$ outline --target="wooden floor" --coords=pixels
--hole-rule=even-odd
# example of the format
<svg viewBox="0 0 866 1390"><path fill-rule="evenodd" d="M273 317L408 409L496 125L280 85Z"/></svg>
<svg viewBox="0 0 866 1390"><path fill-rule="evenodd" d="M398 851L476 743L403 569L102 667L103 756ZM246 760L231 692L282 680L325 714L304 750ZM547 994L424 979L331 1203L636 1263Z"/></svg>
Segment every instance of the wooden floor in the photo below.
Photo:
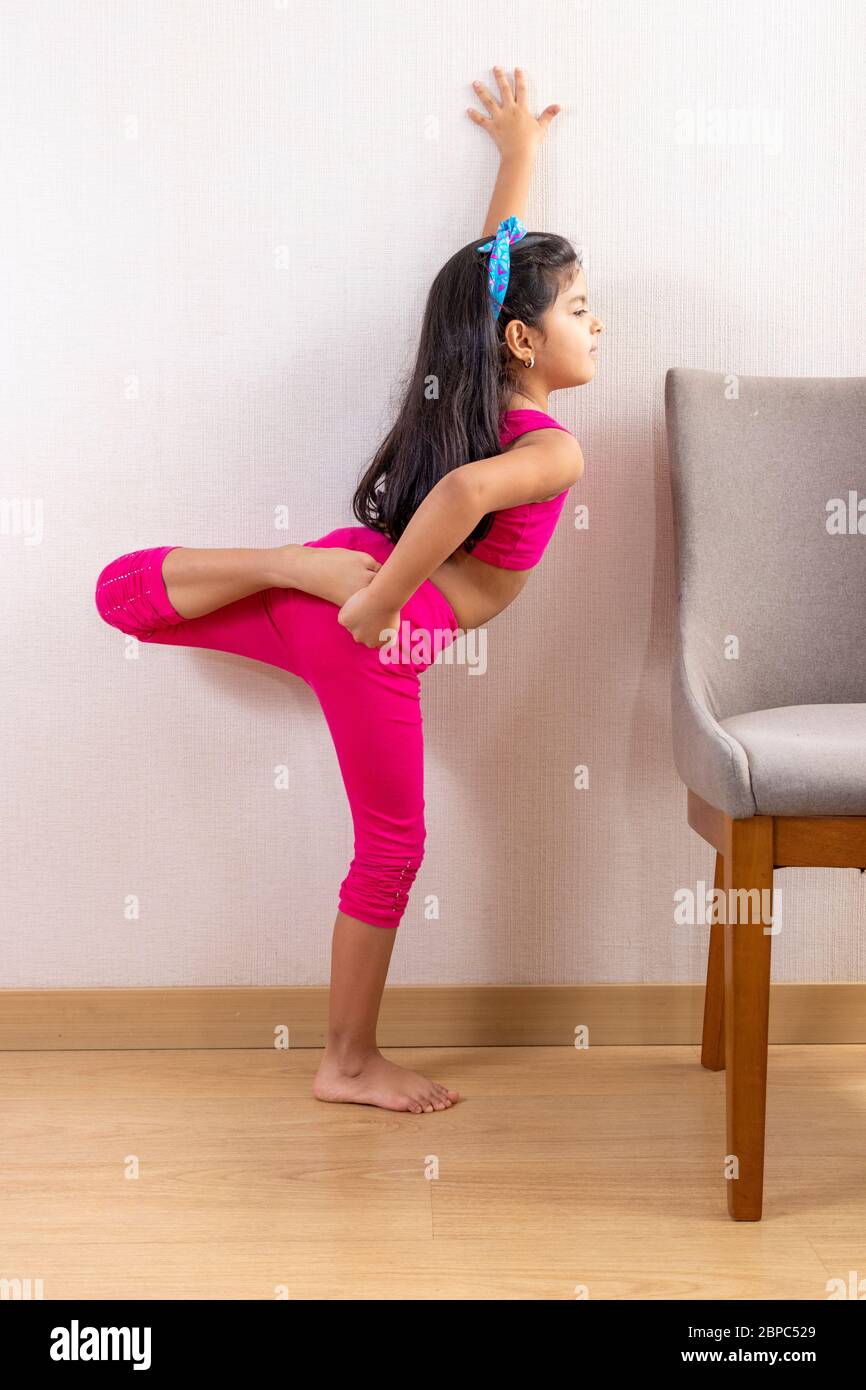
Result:
<svg viewBox="0 0 866 1390"><path fill-rule="evenodd" d="M591 1299L826 1299L829 1278L866 1277L866 1046L770 1048L765 1214L761 1223L734 1223L727 1215L724 1187L724 1074L702 1070L697 1047L520 1048L387 1050L388 1055L460 1090L465 1099L451 1110L417 1116L315 1101L309 1090L320 1052L212 1051L0 1052L0 1278L43 1279L44 1298L573 1300L582 1285Z"/></svg>

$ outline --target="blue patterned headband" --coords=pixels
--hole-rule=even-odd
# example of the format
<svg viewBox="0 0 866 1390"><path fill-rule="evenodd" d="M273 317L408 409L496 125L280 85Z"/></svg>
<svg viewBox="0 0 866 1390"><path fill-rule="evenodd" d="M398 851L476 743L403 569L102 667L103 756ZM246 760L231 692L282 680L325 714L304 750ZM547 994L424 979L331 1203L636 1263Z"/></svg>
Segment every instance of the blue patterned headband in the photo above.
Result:
<svg viewBox="0 0 866 1390"><path fill-rule="evenodd" d="M477 248L480 253L490 252L488 272L488 285L494 316L498 320L507 290L510 273L510 245L524 237L528 229L515 215L500 222L492 240Z"/></svg>

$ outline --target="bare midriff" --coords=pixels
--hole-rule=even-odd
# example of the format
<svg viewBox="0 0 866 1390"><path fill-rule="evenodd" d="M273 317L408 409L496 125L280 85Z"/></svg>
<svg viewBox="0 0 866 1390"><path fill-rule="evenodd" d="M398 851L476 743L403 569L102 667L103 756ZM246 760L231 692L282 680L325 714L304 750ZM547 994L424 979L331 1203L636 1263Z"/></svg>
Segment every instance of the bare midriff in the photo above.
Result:
<svg viewBox="0 0 866 1390"><path fill-rule="evenodd" d="M429 576L430 580L444 596L454 612L459 628L468 630L482 625L501 612L513 602L527 582L532 569L510 570L494 566L473 556L461 546Z"/></svg>

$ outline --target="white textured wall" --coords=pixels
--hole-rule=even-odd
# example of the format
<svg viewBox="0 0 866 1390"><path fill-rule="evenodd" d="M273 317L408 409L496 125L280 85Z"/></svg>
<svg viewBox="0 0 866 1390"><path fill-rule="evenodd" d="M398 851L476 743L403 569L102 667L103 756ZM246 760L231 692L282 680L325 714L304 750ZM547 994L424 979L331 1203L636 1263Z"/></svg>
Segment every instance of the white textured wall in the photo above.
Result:
<svg viewBox="0 0 866 1390"><path fill-rule="evenodd" d="M111 557L144 545L269 546L349 524L353 482L389 423L390 393L412 350L429 281L454 249L481 233L496 153L465 115L473 80L496 62L526 66L535 106L564 105L540 158L527 223L570 236L585 252L592 304L608 326L595 382L551 399L552 412L581 438L588 468L572 499L590 503L590 532L574 531L567 510L547 559L515 606L488 627L488 674L436 667L423 677L427 762L428 853L400 931L392 982L689 981L703 976L707 930L672 926L673 890L712 877L713 854L690 830L670 753L668 689L674 586L661 385L668 365L785 375L865 373L863 3L615 3L354 0L325 5L233 0L4 0L2 7L2 497L42 506L33 541L13 519L0 534L2 608L3 986L323 983L338 887L351 855L351 825L333 749L313 694L294 676L233 656L142 644L135 661L93 608L95 576ZM785 932L774 944L775 979L862 980L866 875L826 871L777 874L786 896ZM741 109L758 114L754 141L734 125ZM440 895L440 920L423 921L424 894ZM572 790L573 767L586 763L591 789ZM273 527L281 504L295 517L290 535ZM290 768L289 789L273 788L276 765ZM721 108L721 140L703 122ZM124 916L127 894L141 900L138 917Z"/></svg>

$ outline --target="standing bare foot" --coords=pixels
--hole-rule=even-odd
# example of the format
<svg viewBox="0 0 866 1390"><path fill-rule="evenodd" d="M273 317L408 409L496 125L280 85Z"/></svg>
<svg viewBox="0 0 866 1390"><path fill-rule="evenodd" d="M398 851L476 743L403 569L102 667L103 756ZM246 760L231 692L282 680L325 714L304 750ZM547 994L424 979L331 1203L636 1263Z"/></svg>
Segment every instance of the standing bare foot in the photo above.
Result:
<svg viewBox="0 0 866 1390"><path fill-rule="evenodd" d="M368 1104L391 1110L419 1113L446 1109L459 1099L459 1093L385 1059L377 1049L350 1059L341 1058L326 1049L313 1084L313 1093L316 1098L324 1101Z"/></svg>

